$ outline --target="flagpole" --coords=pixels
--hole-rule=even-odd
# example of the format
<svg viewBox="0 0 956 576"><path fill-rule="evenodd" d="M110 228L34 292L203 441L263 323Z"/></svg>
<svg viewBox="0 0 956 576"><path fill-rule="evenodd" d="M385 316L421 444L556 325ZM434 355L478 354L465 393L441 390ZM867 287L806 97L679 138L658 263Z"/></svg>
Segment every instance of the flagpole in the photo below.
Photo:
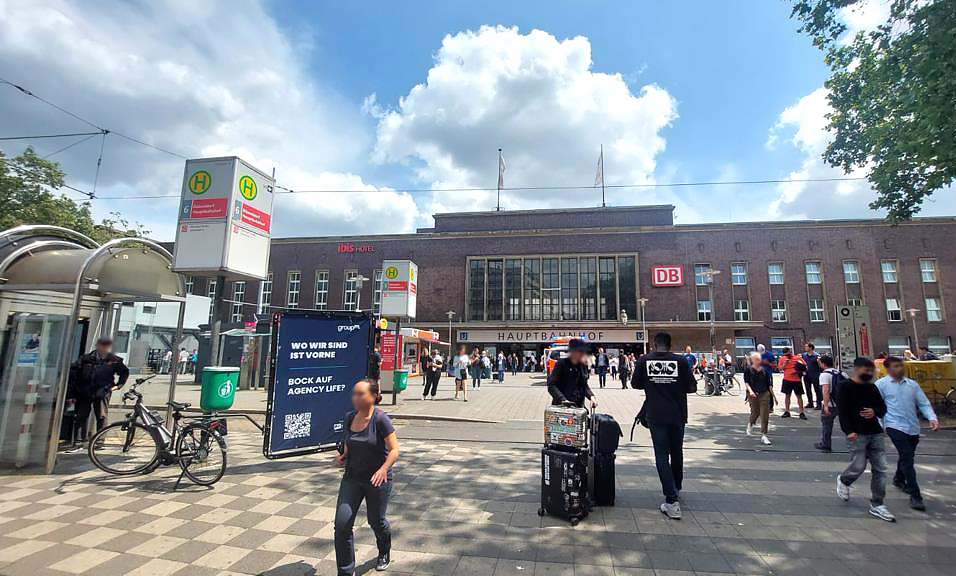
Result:
<svg viewBox="0 0 956 576"><path fill-rule="evenodd" d="M605 188L604 167L603 148L603 144L601 144L600 152L601 162L601 173L602 195L602 208L606 207L605 198Z"/></svg>
<svg viewBox="0 0 956 576"><path fill-rule="evenodd" d="M497 192L497 196L496 211L500 211L500 195L502 184L501 164L502 162L502 150L500 147L498 150L499 154L498 171L499 175L498 180Z"/></svg>

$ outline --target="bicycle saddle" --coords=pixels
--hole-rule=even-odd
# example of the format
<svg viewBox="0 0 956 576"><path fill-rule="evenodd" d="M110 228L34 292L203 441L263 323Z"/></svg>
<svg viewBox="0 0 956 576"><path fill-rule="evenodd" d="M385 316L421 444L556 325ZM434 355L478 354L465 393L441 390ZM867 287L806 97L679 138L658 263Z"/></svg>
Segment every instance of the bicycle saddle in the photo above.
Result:
<svg viewBox="0 0 956 576"><path fill-rule="evenodd" d="M184 410L190 407L192 405L189 403L185 403L170 401L166 404L175 410Z"/></svg>

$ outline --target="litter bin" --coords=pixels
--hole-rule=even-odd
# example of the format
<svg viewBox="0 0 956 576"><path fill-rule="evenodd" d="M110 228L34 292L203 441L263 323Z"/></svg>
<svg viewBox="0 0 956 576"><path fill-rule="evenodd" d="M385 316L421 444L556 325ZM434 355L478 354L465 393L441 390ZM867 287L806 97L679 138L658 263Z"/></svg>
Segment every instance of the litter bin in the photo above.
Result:
<svg viewBox="0 0 956 576"><path fill-rule="evenodd" d="M205 412L210 412L227 410L232 407L238 383L239 367L203 367L201 386L200 407Z"/></svg>
<svg viewBox="0 0 956 576"><path fill-rule="evenodd" d="M398 370L394 370L393 375L393 390L395 394L400 393L407 388L408 375L409 371L404 369L400 369Z"/></svg>

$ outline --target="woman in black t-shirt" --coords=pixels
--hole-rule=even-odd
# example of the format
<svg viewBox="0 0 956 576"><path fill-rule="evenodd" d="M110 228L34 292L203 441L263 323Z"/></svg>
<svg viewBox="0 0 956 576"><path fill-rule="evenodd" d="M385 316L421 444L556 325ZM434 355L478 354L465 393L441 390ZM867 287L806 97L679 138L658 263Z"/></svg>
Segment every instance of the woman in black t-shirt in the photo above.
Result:
<svg viewBox="0 0 956 576"><path fill-rule="evenodd" d="M386 517L387 506L392 486L391 468L398 458L399 444L395 430L388 415L375 406L381 401L378 385L374 380L359 380L352 389L352 400L355 410L347 414L344 435L344 451L336 457L337 464L345 467L345 473L341 482L336 507L334 535L337 567L339 576L352 576L355 567L353 527L357 513L362 501L366 502L368 521L375 534L378 548L377 570L384 570L390 564L390 527Z"/></svg>
<svg viewBox="0 0 956 576"><path fill-rule="evenodd" d="M752 435L754 426L759 418L761 425L761 442L765 445L772 444L767 436L769 421L769 415L771 411L774 398L773 387L773 376L771 371L763 362L760 353L752 352L749 357L750 365L744 370L744 379L747 390L747 399L750 405L750 416L746 431L747 436Z"/></svg>

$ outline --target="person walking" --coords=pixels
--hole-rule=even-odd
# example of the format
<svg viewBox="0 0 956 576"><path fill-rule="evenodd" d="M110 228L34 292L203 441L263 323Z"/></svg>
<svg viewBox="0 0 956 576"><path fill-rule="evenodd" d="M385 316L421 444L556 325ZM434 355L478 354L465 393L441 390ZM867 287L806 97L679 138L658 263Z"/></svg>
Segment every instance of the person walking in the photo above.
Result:
<svg viewBox="0 0 956 576"><path fill-rule="evenodd" d="M498 382L503 384L505 378L505 374L507 370L507 362L505 354L503 352L499 351L497 358L496 366L497 370L497 376Z"/></svg>
<svg viewBox="0 0 956 576"><path fill-rule="evenodd" d="M593 407L597 405L595 397L588 384L589 371L585 362L585 357L591 347L582 339L574 338L569 341L567 357L559 359L547 380L548 391L552 398L552 405L561 405L568 402L578 407L584 407L585 399L590 399Z"/></svg>
<svg viewBox="0 0 956 576"><path fill-rule="evenodd" d="M661 512L671 519L681 519L679 496L682 487L683 471L683 443L684 431L687 420L687 395L696 392L696 380L691 376L690 367L682 356L671 352L671 335L662 332L654 336L654 351L641 357L637 362L632 380L632 387L645 391L645 403L642 409L651 435L657 469L665 500L660 506Z"/></svg>
<svg viewBox="0 0 956 576"><path fill-rule="evenodd" d="M433 398L434 399L437 393L437 389L444 367L444 362L440 352L436 349L427 364L426 371L426 382L423 394L423 399Z"/></svg>
<svg viewBox="0 0 956 576"><path fill-rule="evenodd" d="M828 453L832 451L832 433L834 420L837 416L837 400L838 390L846 378L843 374L834 368L834 359L830 356L825 354L818 357L818 364L821 369L819 380L822 407L821 418L821 440L813 446L820 451Z"/></svg>
<svg viewBox="0 0 956 576"><path fill-rule="evenodd" d="M621 354L619 368L619 373L622 389L626 389L628 384L630 373L631 375L631 358L629 354Z"/></svg>
<svg viewBox="0 0 956 576"><path fill-rule="evenodd" d="M772 374L767 370L762 361L761 355L757 352L751 352L748 358L749 365L744 371L744 380L747 391L747 400L750 406L750 416L746 431L747 436L751 436L755 425L759 418L761 427L761 444L766 445L771 445L768 435L769 419L774 399Z"/></svg>
<svg viewBox="0 0 956 576"><path fill-rule="evenodd" d="M837 478L836 493L841 500L848 501L850 496L850 487L862 474L869 462L871 471L871 491L869 513L873 516L889 522L895 522L895 517L884 503L886 478L885 435L879 419L886 415L886 406L879 389L874 382L875 363L868 358L859 357L854 360L850 381L841 387L837 407L841 428L847 436L847 441L850 454L850 464Z"/></svg>
<svg viewBox="0 0 956 576"><path fill-rule="evenodd" d="M112 339L108 337L101 337L96 340L95 350L83 355L71 365L68 377L68 387L72 389L74 398L75 433L73 438L86 440L88 435L87 424L92 410L96 421L96 432L101 430L108 424L108 407L112 391L123 387L129 376L129 370L121 358L112 353Z"/></svg>
<svg viewBox="0 0 956 576"><path fill-rule="evenodd" d="M618 377L620 360L621 356L620 354L610 356L609 364L610 366L610 373L612 380Z"/></svg>
<svg viewBox="0 0 956 576"><path fill-rule="evenodd" d="M470 367L472 379L472 388L475 389L480 388L481 379L482 375L481 356L478 348L473 348L470 359Z"/></svg>
<svg viewBox="0 0 956 576"><path fill-rule="evenodd" d="M432 361L431 357L426 350L422 350L419 360L419 366L422 376L422 381L424 390L423 396L427 395L430 382L430 376L429 367Z"/></svg>
<svg viewBox="0 0 956 576"><path fill-rule="evenodd" d="M801 357L806 367L806 370L803 376L807 399L807 407L813 409L818 410L822 410L822 390L819 382L819 378L821 371L818 361L819 356L815 353L815 345L809 341L804 344L804 351Z"/></svg>
<svg viewBox="0 0 956 576"><path fill-rule="evenodd" d="M790 418L791 394L795 395L799 409L799 418L802 420L808 420L804 411L802 376L806 369L806 365L803 362L802 358L793 354L790 348L785 348L781 356L778 361L778 370L783 374L782 391L785 396L784 402L785 410L781 417L784 418Z"/></svg>
<svg viewBox="0 0 956 576"><path fill-rule="evenodd" d="M919 415L928 420L931 430L935 431L939 430L939 421L927 397L917 382L906 377L904 363L900 357L890 356L883 362L888 375L875 382L886 404L886 413L883 419L884 429L898 452L898 461L892 484L910 496L910 508L925 512L925 505L918 485L915 468L915 454L920 438Z"/></svg>
<svg viewBox="0 0 956 576"><path fill-rule="evenodd" d="M378 383L381 376L381 371L382 359L378 345L374 346L372 351L369 355L368 378Z"/></svg>
<svg viewBox="0 0 956 576"><path fill-rule="evenodd" d="M467 402L467 394L466 396L468 374L471 364L471 360L467 353L465 345L460 345L453 362L455 374L455 393L454 400L458 400L460 391L464 402Z"/></svg>
<svg viewBox="0 0 956 576"><path fill-rule="evenodd" d="M375 406L382 401L377 382L370 379L362 379L355 384L352 391L353 410L347 414L343 440L344 450L336 456L337 465L346 467L340 484L334 521L334 543L338 576L353 576L355 568L353 525L361 504L365 500L368 522L375 535L378 551L375 570L384 571L390 563L391 530L386 514L392 487L392 468L399 456L399 441L389 415Z"/></svg>
<svg viewBox="0 0 956 576"><path fill-rule="evenodd" d="M608 354L605 353L604 348L598 348L597 354L594 360L595 372L597 374L599 382L599 387L603 389L605 387L607 375L610 367Z"/></svg>
<svg viewBox="0 0 956 576"><path fill-rule="evenodd" d="M513 351L510 356L510 361L511 375L516 376L518 372L519 368L519 360L518 355Z"/></svg>

